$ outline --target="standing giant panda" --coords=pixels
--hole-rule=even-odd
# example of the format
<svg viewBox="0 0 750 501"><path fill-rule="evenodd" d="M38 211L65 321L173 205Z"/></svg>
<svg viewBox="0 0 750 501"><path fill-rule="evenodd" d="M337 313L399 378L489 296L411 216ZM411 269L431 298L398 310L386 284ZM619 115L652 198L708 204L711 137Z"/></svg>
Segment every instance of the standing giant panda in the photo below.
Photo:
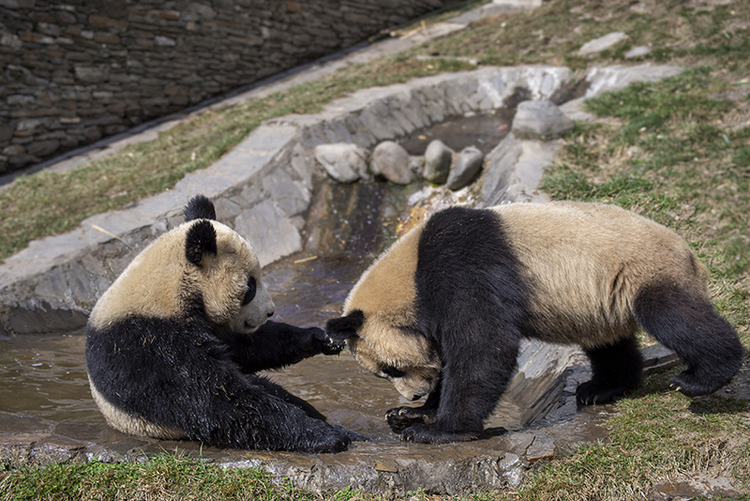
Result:
<svg viewBox="0 0 750 501"><path fill-rule="evenodd" d="M407 400L428 396L423 406L394 408L386 414L390 427L407 441L434 443L469 440L478 437L515 371L521 337L582 346L590 360L594 377L577 388L577 398L582 404L607 403L639 385L643 366L635 336L639 326L681 357L688 368L670 381L687 396L709 394L729 382L741 366L744 350L733 328L713 311L706 288L707 271L680 237L666 228L633 213L608 205L563 202L544 204L510 204L482 210L454 207L439 212L401 238L364 273L345 301L343 317L328 320L327 333L336 341L345 340L361 366L378 376L389 379Z"/></svg>
<svg viewBox="0 0 750 501"><path fill-rule="evenodd" d="M333 343L320 328L305 329L266 320L272 315L275 307L262 281L259 261L248 242L228 227L215 221L214 205L204 196L192 198L185 210L185 223L165 234L140 253L100 299L91 313L86 332L86 357L92 395L109 424L124 433L166 439L189 439L220 447L321 452L344 451L351 441L346 432L326 423L324 417L310 405L262 377L251 375L258 371L293 364L318 353L335 354L345 346Z"/></svg>

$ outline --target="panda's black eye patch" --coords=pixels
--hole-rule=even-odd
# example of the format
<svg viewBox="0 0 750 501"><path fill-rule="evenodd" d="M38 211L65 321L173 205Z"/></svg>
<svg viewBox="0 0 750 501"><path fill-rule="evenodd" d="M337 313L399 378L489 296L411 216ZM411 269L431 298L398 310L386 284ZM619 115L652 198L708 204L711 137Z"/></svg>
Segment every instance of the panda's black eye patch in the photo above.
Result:
<svg viewBox="0 0 750 501"><path fill-rule="evenodd" d="M396 368L392 366L381 366L381 372L387 376L391 378L400 378L405 376L405 372Z"/></svg>
<svg viewBox="0 0 750 501"><path fill-rule="evenodd" d="M242 304L243 306L251 302L254 298L256 294L256 289L257 289L255 277L251 276L248 279L246 292L243 299Z"/></svg>

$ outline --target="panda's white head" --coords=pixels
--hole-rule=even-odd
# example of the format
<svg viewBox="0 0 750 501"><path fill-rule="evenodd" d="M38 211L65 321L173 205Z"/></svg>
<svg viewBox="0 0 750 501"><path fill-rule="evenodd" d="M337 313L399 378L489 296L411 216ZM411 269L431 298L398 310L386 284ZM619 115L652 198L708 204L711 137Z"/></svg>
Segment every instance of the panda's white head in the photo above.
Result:
<svg viewBox="0 0 750 501"><path fill-rule="evenodd" d="M211 200L199 195L190 200L185 210L186 222L160 237L137 256L99 301L92 313L90 321L97 327L103 328L107 324L132 315L156 318L182 318L198 313L204 315L212 324L242 333L255 332L274 312L275 305L261 279L261 267L257 256L248 242L237 233L225 225L215 221L215 210Z"/></svg>
<svg viewBox="0 0 750 501"><path fill-rule="evenodd" d="M327 334L338 342L346 341L353 355L361 366L376 376L390 380L399 393L409 400L415 400L430 393L438 383L442 366L437 346L416 328L416 293L415 278L417 262L417 247L423 226L419 225L410 231L395 243L370 266L350 292L345 302L343 316L329 320L326 325Z"/></svg>
<svg viewBox="0 0 750 501"><path fill-rule="evenodd" d="M388 379L402 396L409 400L416 400L429 394L438 383L442 366L437 347L422 334L401 324L388 321L378 315L368 316L360 310L355 310L341 317L328 320L326 327L327 334L337 342L345 341L358 363L366 370L379 377Z"/></svg>

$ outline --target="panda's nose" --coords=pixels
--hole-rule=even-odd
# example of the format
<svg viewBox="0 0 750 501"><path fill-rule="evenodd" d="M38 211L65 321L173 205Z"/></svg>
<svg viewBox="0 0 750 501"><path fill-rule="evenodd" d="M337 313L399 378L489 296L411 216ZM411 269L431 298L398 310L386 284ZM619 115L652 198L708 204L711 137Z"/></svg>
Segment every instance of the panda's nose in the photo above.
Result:
<svg viewBox="0 0 750 501"><path fill-rule="evenodd" d="M271 312L267 313L267 317L269 318L273 316L275 312L273 311L269 311Z"/></svg>

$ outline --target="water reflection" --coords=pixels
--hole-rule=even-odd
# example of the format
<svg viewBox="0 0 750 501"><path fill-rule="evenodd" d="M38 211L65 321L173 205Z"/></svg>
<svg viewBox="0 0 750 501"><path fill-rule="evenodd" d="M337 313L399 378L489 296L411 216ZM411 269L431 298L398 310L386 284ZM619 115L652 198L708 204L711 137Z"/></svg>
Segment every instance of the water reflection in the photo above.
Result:
<svg viewBox="0 0 750 501"><path fill-rule="evenodd" d="M45 418L61 422L73 422L89 424L102 424L104 421L89 393L84 354L85 338L82 331L74 334L64 335L24 335L6 340L0 340L0 410L7 412Z"/></svg>

